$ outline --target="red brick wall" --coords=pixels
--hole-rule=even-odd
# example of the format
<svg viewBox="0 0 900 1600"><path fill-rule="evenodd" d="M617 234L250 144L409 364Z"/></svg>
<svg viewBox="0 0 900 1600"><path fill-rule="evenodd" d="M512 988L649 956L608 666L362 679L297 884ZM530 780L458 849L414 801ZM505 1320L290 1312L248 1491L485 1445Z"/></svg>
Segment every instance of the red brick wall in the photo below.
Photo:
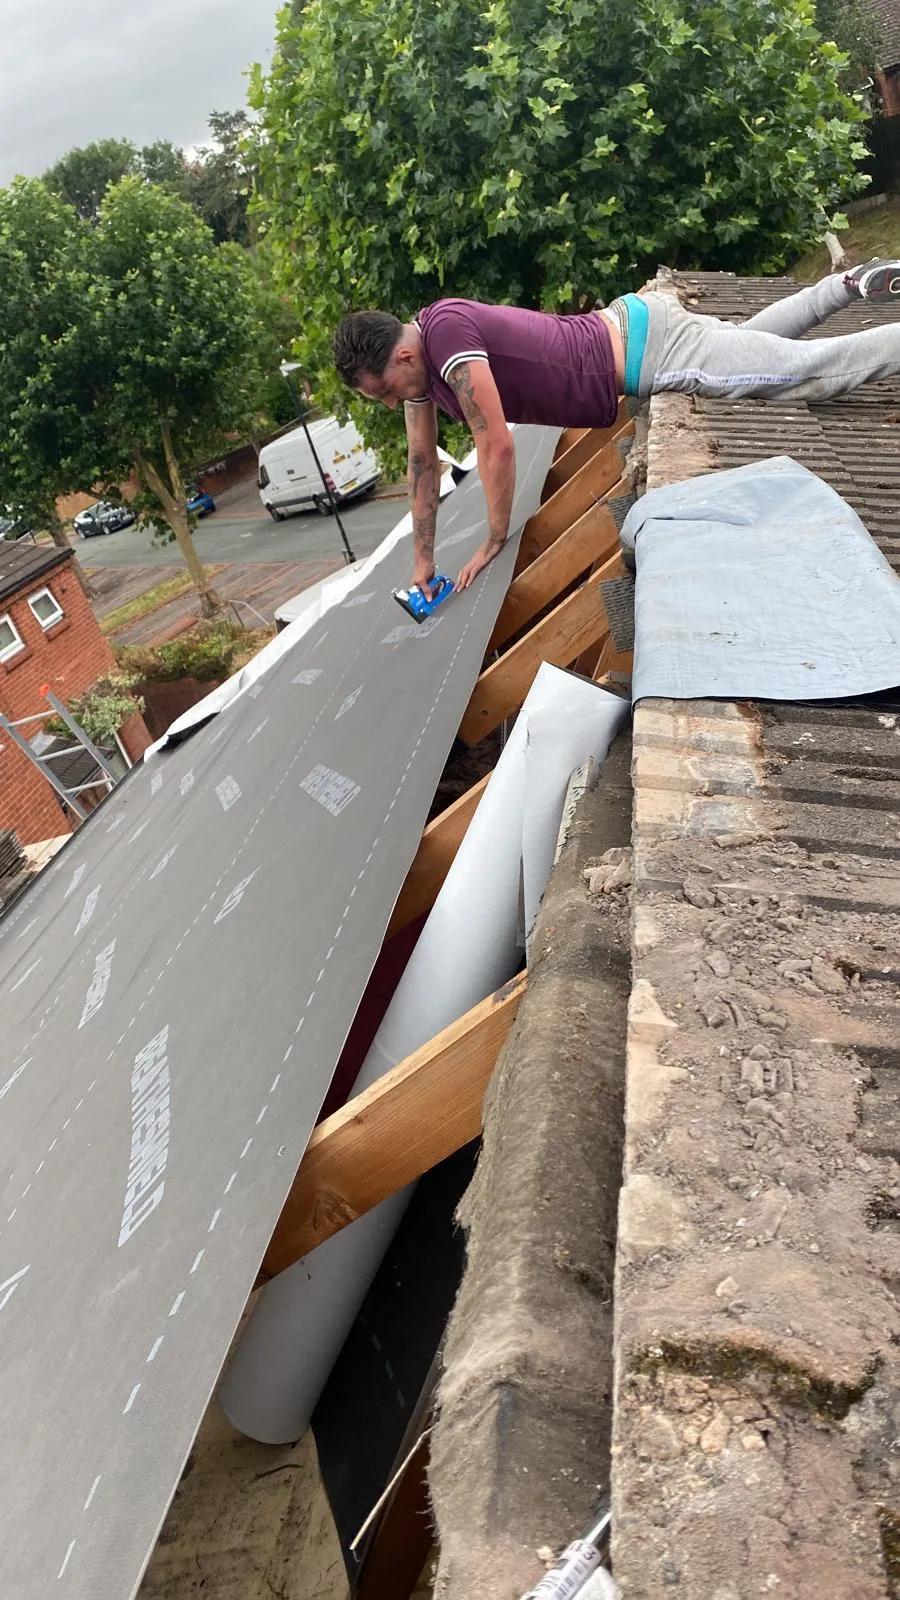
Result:
<svg viewBox="0 0 900 1600"><path fill-rule="evenodd" d="M69 560L42 577L33 580L0 603L0 615L10 616L26 648L0 665L0 710L13 720L39 711L47 705L39 690L45 684L65 702L85 691L105 672L115 667L114 658ZM33 843L71 830L52 787L15 746L0 733L0 828L13 827L22 843ZM54 627L45 632L27 604L28 597L46 586L54 596L65 614ZM150 739L140 717L128 720L124 742L132 758L139 756ZM31 738L39 725L34 723L19 731Z"/></svg>

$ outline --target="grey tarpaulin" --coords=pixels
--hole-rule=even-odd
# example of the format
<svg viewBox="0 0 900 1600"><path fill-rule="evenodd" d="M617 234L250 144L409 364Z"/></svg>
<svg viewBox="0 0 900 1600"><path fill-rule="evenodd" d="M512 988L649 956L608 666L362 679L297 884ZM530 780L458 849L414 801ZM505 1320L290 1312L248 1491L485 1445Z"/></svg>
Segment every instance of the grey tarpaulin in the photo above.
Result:
<svg viewBox="0 0 900 1600"><path fill-rule="evenodd" d="M4 1514L0 1583L2 1600L126 1600L134 1594L324 1095L419 837L513 567L512 545L477 584L419 629L391 599L391 588L409 577L408 541L241 698L187 741L130 774L0 924L0 1144L4 1203L0 1216L0 1498ZM484 536L485 501L477 480L467 480L440 509L439 564L455 572ZM516 527L536 505L558 432L517 429Z"/></svg>
<svg viewBox="0 0 900 1600"><path fill-rule="evenodd" d="M652 490L635 504L624 523L621 542L636 560L634 697L748 697L777 700L808 700L852 696L894 687L900 680L900 583L853 510L826 483L786 456Z"/></svg>

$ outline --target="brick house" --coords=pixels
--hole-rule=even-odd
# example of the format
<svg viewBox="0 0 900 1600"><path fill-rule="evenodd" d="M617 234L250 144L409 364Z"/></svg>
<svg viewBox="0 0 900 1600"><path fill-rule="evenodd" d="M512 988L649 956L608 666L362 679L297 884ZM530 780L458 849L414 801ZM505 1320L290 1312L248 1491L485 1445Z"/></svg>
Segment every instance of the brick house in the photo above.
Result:
<svg viewBox="0 0 900 1600"><path fill-rule="evenodd" d="M11 721L36 713L47 705L40 692L45 684L66 702L88 689L100 676L116 667L112 652L100 629L77 574L71 550L36 545L23 540L16 543L0 542L0 709ZM0 828L13 828L24 845L72 831L75 823L49 783L14 744L0 734ZM151 742L142 718L134 716L124 724L119 737L129 760L136 760ZM36 723L19 730L31 740L42 725Z"/></svg>

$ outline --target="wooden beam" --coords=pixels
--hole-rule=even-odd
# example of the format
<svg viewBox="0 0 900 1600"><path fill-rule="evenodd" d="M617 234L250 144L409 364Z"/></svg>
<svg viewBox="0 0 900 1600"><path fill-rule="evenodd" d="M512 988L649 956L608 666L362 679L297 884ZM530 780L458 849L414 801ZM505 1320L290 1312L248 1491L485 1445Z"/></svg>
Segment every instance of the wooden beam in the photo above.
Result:
<svg viewBox="0 0 900 1600"><path fill-rule="evenodd" d="M488 646L489 655L524 627L542 610L562 595L563 591L594 563L607 560L618 549L619 535L612 513L605 501L597 501L512 581L500 612Z"/></svg>
<svg viewBox="0 0 900 1600"><path fill-rule="evenodd" d="M593 431L587 427L575 427L563 429L558 439L552 462L557 463L568 451L573 445Z"/></svg>
<svg viewBox="0 0 900 1600"><path fill-rule="evenodd" d="M572 670L584 676L592 678L597 670L606 639L602 638L596 640L581 653L573 664Z"/></svg>
<svg viewBox="0 0 900 1600"><path fill-rule="evenodd" d="M566 444L564 450L558 447L552 464L548 472L541 498L543 503L577 472L589 460L614 439L631 437L635 429L624 408L624 403L620 402L620 413L615 424L610 429L567 429L560 438L560 445Z"/></svg>
<svg viewBox="0 0 900 1600"><path fill-rule="evenodd" d="M627 480L621 474L622 463L616 452L614 459L607 452L616 448L607 446L535 513L523 529L514 569L514 577L518 576L574 522L599 500L608 500L630 492ZM615 470L616 477L609 476Z"/></svg>
<svg viewBox="0 0 900 1600"><path fill-rule="evenodd" d="M599 498L607 494L622 476L623 461L614 438L586 461L533 515L526 524L522 534L516 567L517 571L533 559L578 518ZM628 422L617 437L621 439L634 431L634 422Z"/></svg>
<svg viewBox="0 0 900 1600"><path fill-rule="evenodd" d="M595 682L599 682L613 674L629 677L633 674L633 652L617 650L612 637L609 636L603 641L595 668L592 675Z"/></svg>
<svg viewBox="0 0 900 1600"><path fill-rule="evenodd" d="M316 1127L262 1263L264 1278L279 1273L360 1216L440 1162L480 1133L484 1092L500 1050L515 1018L527 982L524 973L469 1012Z"/></svg>
<svg viewBox="0 0 900 1600"><path fill-rule="evenodd" d="M621 555L617 553L587 578L585 583L545 616L479 677L459 729L459 737L469 746L475 745L521 706L543 660L560 667L568 667L588 645L610 631L600 592L600 584L624 572Z"/></svg>
<svg viewBox="0 0 900 1600"><path fill-rule="evenodd" d="M388 939L399 932L432 906L443 883L489 779L488 774L426 826L417 852L406 878L387 930Z"/></svg>

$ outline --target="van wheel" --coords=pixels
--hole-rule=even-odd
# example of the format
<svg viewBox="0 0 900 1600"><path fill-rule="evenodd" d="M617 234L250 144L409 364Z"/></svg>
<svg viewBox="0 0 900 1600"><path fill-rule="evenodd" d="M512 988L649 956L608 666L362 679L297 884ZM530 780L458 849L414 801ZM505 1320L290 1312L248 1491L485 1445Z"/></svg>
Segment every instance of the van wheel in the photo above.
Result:
<svg viewBox="0 0 900 1600"><path fill-rule="evenodd" d="M268 508L270 515L275 522L282 522L284 519L283 515L278 509L273 506L269 506Z"/></svg>
<svg viewBox="0 0 900 1600"><path fill-rule="evenodd" d="M331 501L324 496L315 496L314 503L316 509L320 515L327 517L333 515L333 507Z"/></svg>

